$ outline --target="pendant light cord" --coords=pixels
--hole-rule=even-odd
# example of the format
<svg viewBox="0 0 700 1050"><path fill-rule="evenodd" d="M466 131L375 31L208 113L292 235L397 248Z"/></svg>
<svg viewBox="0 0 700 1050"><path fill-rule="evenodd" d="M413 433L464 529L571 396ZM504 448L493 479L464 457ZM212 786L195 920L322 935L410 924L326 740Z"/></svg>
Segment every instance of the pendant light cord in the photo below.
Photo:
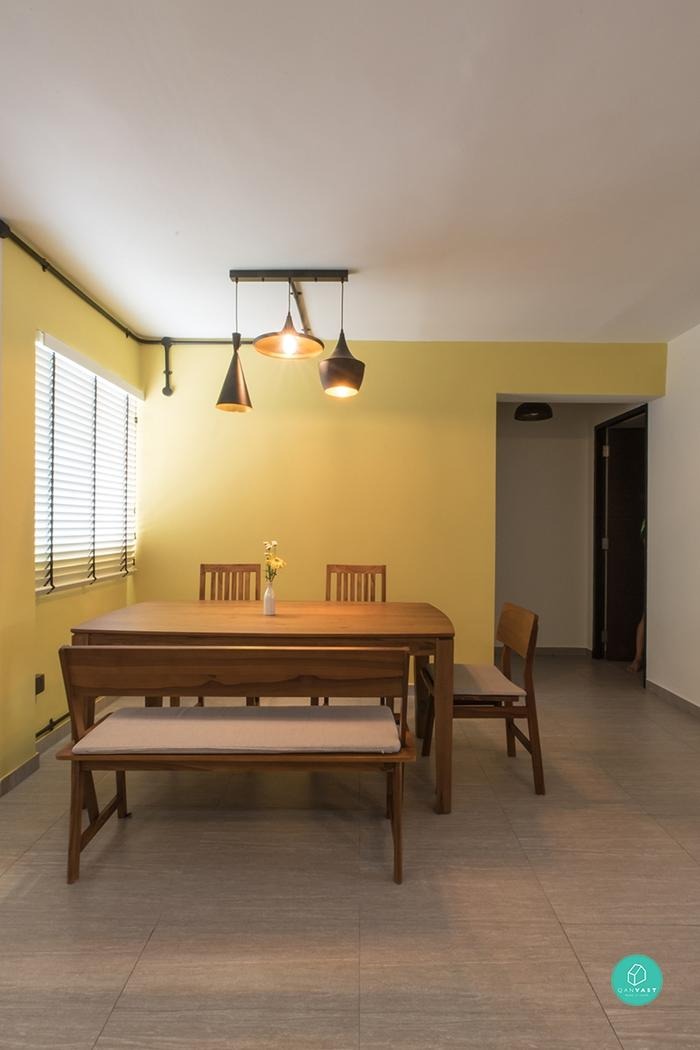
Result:
<svg viewBox="0 0 700 1050"><path fill-rule="evenodd" d="M235 282L235 331L239 333L238 322L238 277L236 277Z"/></svg>
<svg viewBox="0 0 700 1050"><path fill-rule="evenodd" d="M343 331L344 327L344 283L345 282L341 281L341 332Z"/></svg>

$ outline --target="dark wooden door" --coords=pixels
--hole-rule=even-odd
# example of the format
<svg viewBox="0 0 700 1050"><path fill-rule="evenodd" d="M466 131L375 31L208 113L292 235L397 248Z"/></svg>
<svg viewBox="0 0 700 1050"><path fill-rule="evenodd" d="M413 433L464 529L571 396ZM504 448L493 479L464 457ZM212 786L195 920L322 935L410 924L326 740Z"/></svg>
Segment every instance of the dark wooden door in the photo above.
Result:
<svg viewBox="0 0 700 1050"><path fill-rule="evenodd" d="M636 628L644 612L645 602L645 539L642 529L646 513L646 427L612 426L608 430L606 538L607 542L605 596L605 658L612 660L630 660L634 657Z"/></svg>

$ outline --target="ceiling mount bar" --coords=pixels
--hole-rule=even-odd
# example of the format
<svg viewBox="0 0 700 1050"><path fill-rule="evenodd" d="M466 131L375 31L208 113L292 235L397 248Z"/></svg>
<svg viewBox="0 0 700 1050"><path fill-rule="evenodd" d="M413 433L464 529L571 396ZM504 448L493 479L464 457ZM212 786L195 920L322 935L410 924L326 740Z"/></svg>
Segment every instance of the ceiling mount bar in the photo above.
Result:
<svg viewBox="0 0 700 1050"><path fill-rule="evenodd" d="M350 272L346 269L279 269L255 270L249 269L241 270L231 269L229 273L231 281L248 282L312 282L347 282Z"/></svg>

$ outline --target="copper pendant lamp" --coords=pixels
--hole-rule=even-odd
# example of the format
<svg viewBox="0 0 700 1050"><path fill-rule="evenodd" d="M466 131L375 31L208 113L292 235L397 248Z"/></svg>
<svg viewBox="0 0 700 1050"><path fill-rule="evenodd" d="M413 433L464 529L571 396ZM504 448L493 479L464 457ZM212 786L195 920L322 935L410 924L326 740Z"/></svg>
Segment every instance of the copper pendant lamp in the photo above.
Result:
<svg viewBox="0 0 700 1050"><path fill-rule="evenodd" d="M256 338L253 343L256 350L266 356L290 360L303 359L319 356L323 351L324 345L321 340L311 335L297 331L294 326L291 315L291 279L288 284L288 310L284 326L279 332L266 333Z"/></svg>
<svg viewBox="0 0 700 1050"><path fill-rule="evenodd" d="M341 327L337 344L331 355L326 359L319 363L319 370L321 383L326 394L336 398L348 398L354 396L359 392L364 376L365 364L353 356L347 344L343 327L344 295L344 285L341 281Z"/></svg>

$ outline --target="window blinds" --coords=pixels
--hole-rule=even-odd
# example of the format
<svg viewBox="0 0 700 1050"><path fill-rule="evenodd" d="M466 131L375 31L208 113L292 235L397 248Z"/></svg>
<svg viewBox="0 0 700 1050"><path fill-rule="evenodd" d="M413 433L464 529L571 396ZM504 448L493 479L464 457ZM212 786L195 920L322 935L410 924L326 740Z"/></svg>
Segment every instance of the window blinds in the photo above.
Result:
<svg viewBox="0 0 700 1050"><path fill-rule="evenodd" d="M130 573L135 559L136 399L118 386L38 342L36 349L35 468L35 586L38 593Z"/></svg>

